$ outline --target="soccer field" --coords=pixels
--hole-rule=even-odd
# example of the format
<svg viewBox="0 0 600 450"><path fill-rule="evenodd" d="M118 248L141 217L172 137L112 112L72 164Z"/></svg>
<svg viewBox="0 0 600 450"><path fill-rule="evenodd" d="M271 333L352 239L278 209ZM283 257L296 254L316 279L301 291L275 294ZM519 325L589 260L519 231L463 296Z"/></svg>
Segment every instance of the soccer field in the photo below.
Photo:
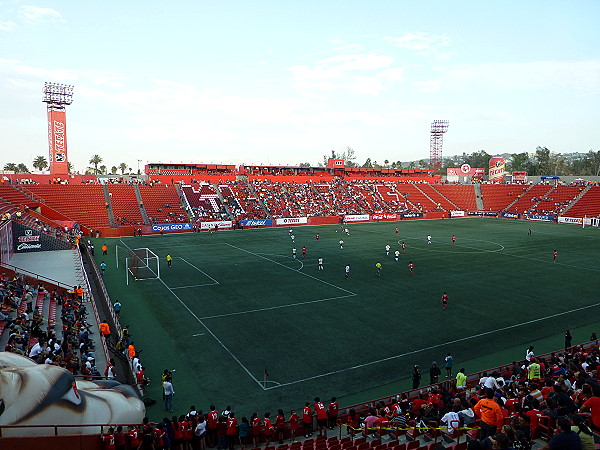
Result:
<svg viewBox="0 0 600 450"><path fill-rule="evenodd" d="M286 228L106 239L109 250L105 282L112 299L123 302L122 323L130 323L136 346L143 349L141 359L151 380L149 396L160 401L160 375L165 368L177 370L174 377L176 411L185 412L191 403L204 410L211 402L221 407L229 405L244 416L254 411L298 408L315 396L360 398L360 393L385 384L397 389L410 375L413 364L420 364L426 385L432 360L441 365L447 352L453 353L455 370L464 365L469 372L486 367L470 367L468 361L498 354L497 364L523 358L525 346L544 337L556 336L560 342L565 329L583 327L598 322L600 268L596 264L600 240L599 230L563 225L477 218L471 219L348 224L350 234L341 233L339 226L294 227L295 245ZM126 287L123 261L115 268L115 245L124 258L124 248L150 248L161 257L161 280L131 281ZM405 241L406 251L396 263L393 254ZM161 418L160 403L148 410L152 418ZM440 298L445 290L449 296L448 308L443 310ZM324 271L318 271L317 258L324 258ZM165 255L173 256L173 265L168 269ZM378 260L383 266L379 277L374 266ZM574 343L585 341L589 336L575 336ZM414 262L414 276L409 273L408 262ZM348 280L344 275L344 266L351 266ZM502 353L518 346L518 354ZM307 258L302 259L302 246L307 247ZM538 354L555 348L535 348ZM391 245L390 255L386 257L385 244ZM553 250L558 250L557 262L553 262ZM299 255L292 259L294 245ZM456 235L456 245L452 245L451 236ZM94 243L99 248L103 239Z"/></svg>

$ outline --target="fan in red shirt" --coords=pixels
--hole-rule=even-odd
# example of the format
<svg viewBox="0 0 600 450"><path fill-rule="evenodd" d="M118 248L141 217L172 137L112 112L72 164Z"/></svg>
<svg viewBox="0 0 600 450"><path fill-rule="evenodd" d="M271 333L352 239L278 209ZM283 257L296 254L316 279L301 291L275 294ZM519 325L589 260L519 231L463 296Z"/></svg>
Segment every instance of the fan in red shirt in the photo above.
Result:
<svg viewBox="0 0 600 450"><path fill-rule="evenodd" d="M275 430L270 418L270 413L266 411L264 419L264 429L263 433L265 437L265 448L268 448L272 435L274 431Z"/></svg>
<svg viewBox="0 0 600 450"><path fill-rule="evenodd" d="M323 403L321 402L319 396L314 398L315 403L314 406L314 410L317 416L317 424L319 431L319 436L323 435L323 436L327 437L327 412L325 408Z"/></svg>
<svg viewBox="0 0 600 450"><path fill-rule="evenodd" d="M254 412L251 417L250 423L252 439L253 439L254 448L258 448L258 438L260 434L262 422L260 418L258 416L256 412Z"/></svg>
<svg viewBox="0 0 600 450"><path fill-rule="evenodd" d="M389 423L389 419L388 418L384 416L380 416L374 423L374 427L378 427L378 431L380 438L384 438L384 435L388 434Z"/></svg>
<svg viewBox="0 0 600 450"><path fill-rule="evenodd" d="M128 428L129 443L129 447L133 449L137 449L140 444L139 433L139 429L136 427L130 425Z"/></svg>
<svg viewBox="0 0 600 450"><path fill-rule="evenodd" d="M308 402L306 402L304 407L303 410L303 414L302 419L304 426L304 433L306 438L311 437L312 437L312 432L313 412Z"/></svg>
<svg viewBox="0 0 600 450"><path fill-rule="evenodd" d="M107 432L107 433L101 436L101 439L103 443L104 447L105 450L115 450L115 448L114 429L110 426Z"/></svg>
<svg viewBox="0 0 600 450"><path fill-rule="evenodd" d="M227 428L226 435L227 433L228 444L229 450L233 450L235 446L235 442L238 431L238 422L233 412L231 412L227 420Z"/></svg>
<svg viewBox="0 0 600 450"><path fill-rule="evenodd" d="M284 413L282 409L278 409L278 414L276 418L275 427L276 428L278 432L279 444L282 445L283 443L285 424L285 417Z"/></svg>
<svg viewBox="0 0 600 450"><path fill-rule="evenodd" d="M173 441L172 445L176 448L180 447L180 446L183 441L183 434L181 430L181 426L180 421L184 421L184 417L182 415L178 420L176 416L173 416L171 425L172 429Z"/></svg>
<svg viewBox="0 0 600 450"><path fill-rule="evenodd" d="M294 409L291 413L289 420L289 424L291 437L292 441L294 441L296 434L297 431L299 427L300 418L298 414L297 414L295 410Z"/></svg>
<svg viewBox="0 0 600 450"><path fill-rule="evenodd" d="M214 405L210 405L210 411L207 416L207 438L206 436L207 442L208 447L214 447L216 444L217 432L216 432L219 415Z"/></svg>
<svg viewBox="0 0 600 450"><path fill-rule="evenodd" d="M336 397L332 397L331 401L329 405L328 413L329 429L333 429L337 422L339 409L339 404L337 401Z"/></svg>

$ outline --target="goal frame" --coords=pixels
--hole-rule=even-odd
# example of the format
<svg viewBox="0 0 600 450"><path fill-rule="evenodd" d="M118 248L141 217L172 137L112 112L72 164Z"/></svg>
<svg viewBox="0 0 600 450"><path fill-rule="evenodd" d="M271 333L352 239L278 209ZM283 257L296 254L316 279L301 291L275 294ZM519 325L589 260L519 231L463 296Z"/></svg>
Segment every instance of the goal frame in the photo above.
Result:
<svg viewBox="0 0 600 450"><path fill-rule="evenodd" d="M129 286L129 278L130 276L136 281L160 279L160 258L158 255L148 248L144 247L145 248L129 249L125 261L126 282ZM138 269L146 269L154 276L146 276L140 277ZM156 272L150 266L149 261L155 261ZM133 260L135 263L131 264Z"/></svg>

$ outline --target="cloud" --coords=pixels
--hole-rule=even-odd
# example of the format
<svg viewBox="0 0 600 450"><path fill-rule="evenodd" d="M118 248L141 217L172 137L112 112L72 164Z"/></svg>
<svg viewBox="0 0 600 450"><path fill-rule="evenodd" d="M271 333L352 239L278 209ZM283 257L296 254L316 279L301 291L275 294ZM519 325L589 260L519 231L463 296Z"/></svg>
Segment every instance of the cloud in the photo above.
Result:
<svg viewBox="0 0 600 450"><path fill-rule="evenodd" d="M313 66L303 65L292 66L288 68L292 75L292 84L294 88L301 89L336 90L348 90L360 94L377 95L394 83L403 81L403 72L401 68L393 67L394 58L386 55L360 54L343 54L318 60Z"/></svg>
<svg viewBox="0 0 600 450"><path fill-rule="evenodd" d="M39 7L32 5L24 5L19 8L17 13L22 19L29 23L33 24L50 23L62 21L62 16L56 9Z"/></svg>
<svg viewBox="0 0 600 450"><path fill-rule="evenodd" d="M432 50L449 46L451 41L450 37L443 35L439 35L422 32L414 32L412 33L405 33L398 37L387 37L386 40L391 40L399 47L417 51Z"/></svg>
<svg viewBox="0 0 600 450"><path fill-rule="evenodd" d="M14 31L16 28L16 23L11 21L0 21L0 31L4 31L9 32Z"/></svg>

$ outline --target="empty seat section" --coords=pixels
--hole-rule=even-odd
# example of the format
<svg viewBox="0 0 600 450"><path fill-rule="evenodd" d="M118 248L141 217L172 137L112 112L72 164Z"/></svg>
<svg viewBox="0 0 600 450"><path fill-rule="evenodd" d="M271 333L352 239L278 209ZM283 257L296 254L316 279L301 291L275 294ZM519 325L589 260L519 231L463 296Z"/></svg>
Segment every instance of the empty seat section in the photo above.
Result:
<svg viewBox="0 0 600 450"><path fill-rule="evenodd" d="M104 198L103 189L101 185L28 185L27 189L36 195L42 198L45 204L77 222L91 228L106 227L110 226Z"/></svg>
<svg viewBox="0 0 600 450"><path fill-rule="evenodd" d="M600 216L600 186L592 186L565 214L565 216L574 217L596 217Z"/></svg>
<svg viewBox="0 0 600 450"><path fill-rule="evenodd" d="M477 210L477 206L475 194L474 186L470 184L462 185L459 184L455 185L450 184L446 185L440 184L431 186L436 190L446 197L450 201L460 210L465 210L470 211Z"/></svg>
<svg viewBox="0 0 600 450"><path fill-rule="evenodd" d="M108 186L114 217L117 225L142 225L144 222L136 196L133 185L119 184L109 184Z"/></svg>
<svg viewBox="0 0 600 450"><path fill-rule="evenodd" d="M437 188L437 187L430 184L422 184L417 186L429 197L438 205L438 209L442 209L448 211L457 209L457 206L444 196Z"/></svg>
<svg viewBox="0 0 600 450"><path fill-rule="evenodd" d="M542 184L538 184L532 186L527 192L523 193L517 202L508 209L508 211L518 213L524 213L528 211L536 205L553 187L548 185Z"/></svg>
<svg viewBox="0 0 600 450"><path fill-rule="evenodd" d="M399 183L397 186L397 190L418 210L424 212L430 211L434 211L438 210L437 204L430 199L415 185L408 183Z"/></svg>
<svg viewBox="0 0 600 450"><path fill-rule="evenodd" d="M152 223L171 222L187 222L189 219L181 204L178 192L174 185L167 185L158 184L154 185L139 185L140 192L148 218Z"/></svg>
<svg viewBox="0 0 600 450"><path fill-rule="evenodd" d="M0 187L0 198L2 198L15 206L21 206L26 205L31 207L39 204L12 186L3 184Z"/></svg>
<svg viewBox="0 0 600 450"><path fill-rule="evenodd" d="M484 210L491 211L503 211L521 195L530 186L515 184L505 185L483 184L482 183L481 188Z"/></svg>

